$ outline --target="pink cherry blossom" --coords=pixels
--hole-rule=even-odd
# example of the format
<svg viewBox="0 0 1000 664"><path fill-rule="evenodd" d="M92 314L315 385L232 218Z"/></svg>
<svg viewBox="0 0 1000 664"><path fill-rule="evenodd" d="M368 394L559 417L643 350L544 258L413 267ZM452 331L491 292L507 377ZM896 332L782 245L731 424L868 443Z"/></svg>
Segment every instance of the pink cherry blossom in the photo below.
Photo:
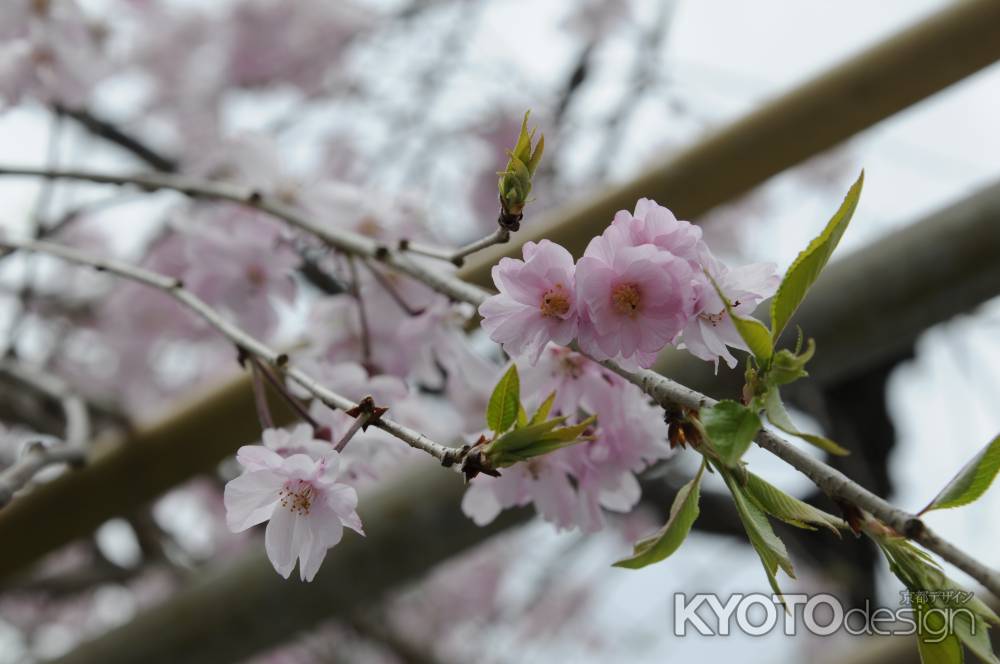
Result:
<svg viewBox="0 0 1000 664"><path fill-rule="evenodd" d="M314 459L321 459L328 456L334 452L333 444L329 441L316 438L312 427L307 424L299 424L291 430L273 428L265 429L262 433L262 443L266 448L275 452L284 458L296 454L304 454Z"/></svg>
<svg viewBox="0 0 1000 664"><path fill-rule="evenodd" d="M564 344L570 343L577 333L576 296L574 290L574 269L572 256L562 247L547 240L538 243L528 242L523 247L523 260L504 258L492 270L493 280L501 293L488 299L480 306L479 311L483 318L482 326L494 341L501 343L508 353L525 357L529 363L534 364L549 341Z"/></svg>
<svg viewBox="0 0 1000 664"><path fill-rule="evenodd" d="M284 457L264 446L254 445L241 447L236 457L247 472L226 484L224 495L227 526L234 532L239 532L266 521L265 544L267 555L278 573L287 579L298 560L301 580L311 581L315 576L328 550L341 540L345 526L363 535L362 524L356 512L357 496L355 489L337 481L340 457L335 451L316 460L302 453Z"/></svg>
<svg viewBox="0 0 1000 664"><path fill-rule="evenodd" d="M701 228L683 220L678 220L670 210L658 204L652 199L641 198L637 202L633 213L629 214L626 210L618 211L611 225L623 231L629 244L636 246L651 244L687 260L695 267L699 264L701 250L704 246Z"/></svg>
<svg viewBox="0 0 1000 664"><path fill-rule="evenodd" d="M577 266L577 296L583 311L579 328L580 346L589 354L599 359L610 359L618 356L644 366L651 364L653 355L676 338L694 313L701 286L688 260L656 245L646 243L634 246L628 227L613 224L600 236L593 239Z"/></svg>
<svg viewBox="0 0 1000 664"><path fill-rule="evenodd" d="M283 236L283 228L261 214L236 206L213 206L179 228L189 241L186 246L187 267L182 275L185 286L211 305L233 315L236 320L252 334L266 337L276 329L279 321L278 302L290 303L295 299L296 289L292 271L302 261Z"/></svg>
<svg viewBox="0 0 1000 664"><path fill-rule="evenodd" d="M683 332L679 346L701 359L714 362L717 371L720 357L732 369L738 362L726 346L747 351L747 346L738 333L714 287L708 283L702 290L697 307L699 313L689 321ZM731 269L711 254L706 246L701 251L702 264L724 293L739 316L750 316L761 301L773 295L780 282L774 263L755 263Z"/></svg>
<svg viewBox="0 0 1000 664"><path fill-rule="evenodd" d="M28 0L8 0L0 5L0 100L13 104L29 94L46 103L57 103L74 107L82 105L92 89L108 69L107 58L103 56L99 29L92 25L75 0L51 0L47 3Z"/></svg>

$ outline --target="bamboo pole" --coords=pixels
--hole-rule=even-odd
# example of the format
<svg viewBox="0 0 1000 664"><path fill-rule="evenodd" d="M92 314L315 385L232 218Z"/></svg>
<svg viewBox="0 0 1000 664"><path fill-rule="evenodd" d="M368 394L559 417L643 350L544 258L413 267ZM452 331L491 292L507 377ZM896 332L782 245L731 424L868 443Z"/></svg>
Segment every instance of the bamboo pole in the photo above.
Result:
<svg viewBox="0 0 1000 664"><path fill-rule="evenodd" d="M833 146L893 114L978 71L1000 58L1000 3L995 0L967 0L950 4L943 10L856 55L814 79L773 100L626 183L601 190L593 197L531 218L530 213L509 242L470 256L459 274L470 282L491 287L490 269L503 255L520 255L520 247L525 241L546 238L564 245L575 255L581 254L590 238L602 231L618 210L632 209L639 197L653 198L671 208L681 218L693 219L807 158Z"/></svg>

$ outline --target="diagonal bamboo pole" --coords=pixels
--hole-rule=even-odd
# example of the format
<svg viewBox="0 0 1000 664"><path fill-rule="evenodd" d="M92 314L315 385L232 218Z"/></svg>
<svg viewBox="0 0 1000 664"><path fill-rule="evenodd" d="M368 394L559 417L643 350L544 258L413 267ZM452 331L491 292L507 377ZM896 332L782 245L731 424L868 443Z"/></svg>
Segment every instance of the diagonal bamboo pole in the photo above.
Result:
<svg viewBox="0 0 1000 664"><path fill-rule="evenodd" d="M459 274L464 279L483 286L490 284L490 269L503 255L520 255L520 247L525 241L547 238L580 255L589 239L600 232L620 209L631 209L640 197L655 198L683 218L693 219L759 184L778 173L830 147L987 66L1000 58L1000 4L994 0L966 0L956 3L864 51L736 121L626 183L605 189L591 198L526 220L508 244L494 246L470 257Z"/></svg>

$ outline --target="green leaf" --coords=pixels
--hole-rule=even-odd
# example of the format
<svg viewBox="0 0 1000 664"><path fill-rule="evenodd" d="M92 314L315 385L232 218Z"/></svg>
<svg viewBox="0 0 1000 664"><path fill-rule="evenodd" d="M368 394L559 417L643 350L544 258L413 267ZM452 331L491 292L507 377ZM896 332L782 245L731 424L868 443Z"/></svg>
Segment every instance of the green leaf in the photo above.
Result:
<svg viewBox="0 0 1000 664"><path fill-rule="evenodd" d="M784 492L753 473L748 473L744 488L747 495L762 511L786 523L803 529L816 530L815 526L827 528L839 537L841 528L846 526L843 520L798 499Z"/></svg>
<svg viewBox="0 0 1000 664"><path fill-rule="evenodd" d="M699 417L714 448L727 466L735 466L752 442L761 425L758 415L748 408L734 401L723 400L710 407L701 409Z"/></svg>
<svg viewBox="0 0 1000 664"><path fill-rule="evenodd" d="M890 568L911 593L911 598L918 612L930 609L954 609L951 614L952 634L980 660L989 664L1000 664L1000 660L993 654L988 635L989 624L1000 624L996 613L971 593L962 590L960 586L945 575L939 566L923 551L902 537L867 533L877 543L889 562ZM926 650L928 657L947 657L954 652L954 646L945 646L925 648L927 639L919 636L922 655ZM949 599L948 594L956 598L958 591L966 595L965 601ZM945 659L937 660L928 661L957 661Z"/></svg>
<svg viewBox="0 0 1000 664"><path fill-rule="evenodd" d="M851 219L857 206L864 180L864 171L850 189L840 207L830 220L820 235L813 240L804 251L799 254L787 272L772 301L771 310L772 340L776 343L781 333L805 297L809 289L816 280L839 242Z"/></svg>
<svg viewBox="0 0 1000 664"><path fill-rule="evenodd" d="M530 424L536 424L543 421L548 417L556 397L556 392L552 391L539 407L530 420Z"/></svg>
<svg viewBox="0 0 1000 664"><path fill-rule="evenodd" d="M570 446L591 438L582 436L585 431L595 423L596 417L592 416L577 424L569 426L561 426L566 420L565 415L553 419L513 429L499 437L487 446L486 453L491 464L496 468L506 467L518 462L546 454L561 448Z"/></svg>
<svg viewBox="0 0 1000 664"><path fill-rule="evenodd" d="M805 369L805 365L813 356L815 352L815 343L813 339L809 339L805 353L794 352L786 349L779 350L774 356L771 365L766 374L767 383L770 388L794 382L798 379L809 376Z"/></svg>
<svg viewBox="0 0 1000 664"><path fill-rule="evenodd" d="M515 426L515 428L521 428L528 425L528 421L527 414L522 404L518 402L517 416Z"/></svg>
<svg viewBox="0 0 1000 664"><path fill-rule="evenodd" d="M565 422L566 417L559 417L548 421L531 424L511 430L497 437L488 447L491 452L504 453L517 451L529 445L536 440L551 431Z"/></svg>
<svg viewBox="0 0 1000 664"><path fill-rule="evenodd" d="M1000 434L989 443L970 461L961 470L921 513L935 509L952 508L968 504L976 500L984 494L1000 471Z"/></svg>
<svg viewBox="0 0 1000 664"><path fill-rule="evenodd" d="M512 365L496 385L488 403L486 421L489 428L494 432L499 434L507 430L516 421L519 404L519 379L516 364Z"/></svg>
<svg viewBox="0 0 1000 664"><path fill-rule="evenodd" d="M731 493L739 516L751 543L758 555L764 567L771 588L778 596L783 594L777 583L776 575L779 568L785 571L791 578L795 578L793 567L784 544L774 532L766 516L747 495L744 489L725 468L719 470Z"/></svg>
<svg viewBox="0 0 1000 664"><path fill-rule="evenodd" d="M919 654L922 664L963 664L964 658L961 641L953 634L944 635L945 625L945 618L939 613L918 609L916 618L918 625L917 642ZM918 629L925 624L930 629L925 631Z"/></svg>
<svg viewBox="0 0 1000 664"><path fill-rule="evenodd" d="M705 273L713 285L737 331L761 366L766 366L771 357L774 344L769 330L764 324L754 318L742 317L735 313L730 302L712 276L706 271Z"/></svg>
<svg viewBox="0 0 1000 664"><path fill-rule="evenodd" d="M785 433L795 436L818 447L831 454L842 456L848 455L850 452L833 441L822 436L800 432L792 422L781 400L779 392L775 387L768 391L765 402L765 412L770 423Z"/></svg>
<svg viewBox="0 0 1000 664"><path fill-rule="evenodd" d="M673 554L681 545L687 536L699 514L700 481L705 467L704 462L694 478L679 490L673 502L667 523L655 533L635 542L633 556L614 563L615 567L638 569L663 560Z"/></svg>

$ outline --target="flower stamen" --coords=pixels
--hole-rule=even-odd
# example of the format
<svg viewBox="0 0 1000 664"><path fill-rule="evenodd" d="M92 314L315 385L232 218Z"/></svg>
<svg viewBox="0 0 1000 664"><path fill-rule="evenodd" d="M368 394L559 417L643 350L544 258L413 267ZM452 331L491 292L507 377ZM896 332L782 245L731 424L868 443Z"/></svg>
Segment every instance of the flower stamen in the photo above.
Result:
<svg viewBox="0 0 1000 664"><path fill-rule="evenodd" d="M616 286L612 289L611 296L612 303L616 312L634 319L641 305L641 292L637 285L632 283L624 283Z"/></svg>
<svg viewBox="0 0 1000 664"><path fill-rule="evenodd" d="M287 483L279 492L279 499L281 507L289 509L294 513L304 516L309 514L314 496L314 488L310 483L299 480L299 481Z"/></svg>
<svg viewBox="0 0 1000 664"><path fill-rule="evenodd" d="M570 309L569 295L564 287L561 283L556 283L553 287L545 292L542 297L540 305L540 309L543 315L549 317L561 317L566 315Z"/></svg>

